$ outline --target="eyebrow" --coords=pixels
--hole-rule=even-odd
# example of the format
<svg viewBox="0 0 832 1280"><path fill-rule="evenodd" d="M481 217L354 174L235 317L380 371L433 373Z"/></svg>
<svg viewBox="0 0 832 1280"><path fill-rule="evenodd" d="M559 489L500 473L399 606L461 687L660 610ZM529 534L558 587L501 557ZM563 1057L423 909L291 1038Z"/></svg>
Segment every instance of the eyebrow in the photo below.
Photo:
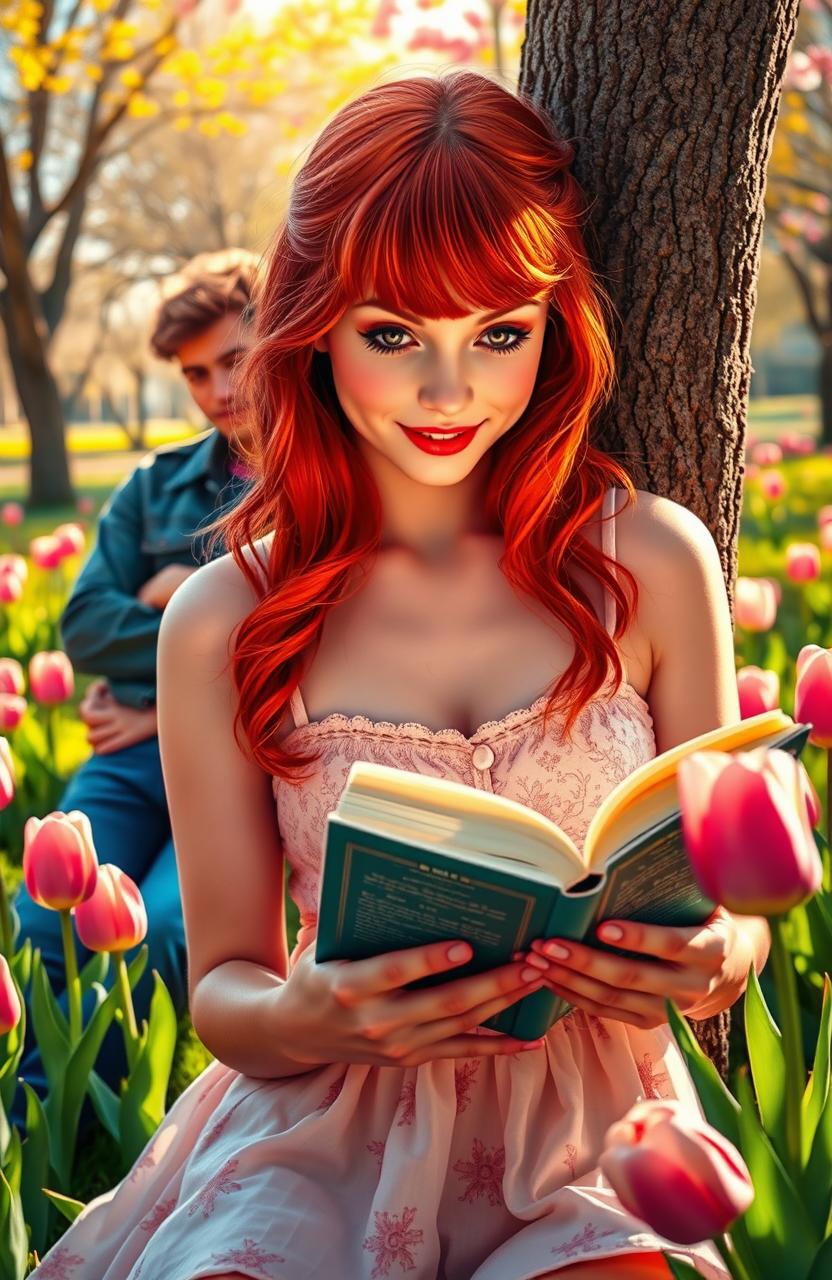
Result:
<svg viewBox="0 0 832 1280"><path fill-rule="evenodd" d="M404 311L398 311L385 305L375 297L354 305L358 307L377 306L403 318L416 325L423 325L423 320ZM539 304L540 299L532 299L487 313L480 318L480 323L486 323L506 314L510 311Z"/></svg>
<svg viewBox="0 0 832 1280"><path fill-rule="evenodd" d="M232 356L236 358L241 355L245 354L245 348L235 347L223 353L217 357L217 362L225 360ZM206 371L207 366L199 364L191 364L193 365L183 366L181 371L183 374Z"/></svg>

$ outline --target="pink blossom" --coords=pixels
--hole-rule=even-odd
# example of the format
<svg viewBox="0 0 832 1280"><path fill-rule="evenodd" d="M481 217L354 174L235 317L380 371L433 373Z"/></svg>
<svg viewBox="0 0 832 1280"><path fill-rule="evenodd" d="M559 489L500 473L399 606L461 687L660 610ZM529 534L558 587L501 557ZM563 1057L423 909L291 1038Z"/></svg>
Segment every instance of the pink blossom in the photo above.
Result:
<svg viewBox="0 0 832 1280"><path fill-rule="evenodd" d="M792 54L789 62L784 80L784 89L793 89L803 92L809 92L819 87L822 79L820 72L805 52L796 49Z"/></svg>
<svg viewBox="0 0 832 1280"><path fill-rule="evenodd" d="M819 527L832 523L832 505L825 505L818 510L817 519Z"/></svg>
<svg viewBox="0 0 832 1280"><path fill-rule="evenodd" d="M65 554L63 543L52 535L43 535L32 539L29 545L30 556L36 565L43 569L53 569L59 566L63 559Z"/></svg>
<svg viewBox="0 0 832 1280"><path fill-rule="evenodd" d="M0 556L0 575L12 574L20 579L25 583L28 577L28 566L24 557L18 554L7 553Z"/></svg>
<svg viewBox="0 0 832 1280"><path fill-rule="evenodd" d="M770 630L776 620L778 605L778 600L775 587L771 580L762 578L738 577L736 581L735 596L735 617L736 625L748 631L760 632Z"/></svg>
<svg viewBox="0 0 832 1280"><path fill-rule="evenodd" d="M794 543L787 545L786 552L785 573L792 582L801 582L814 580L820 576L820 555L819 548L814 543Z"/></svg>
<svg viewBox="0 0 832 1280"><path fill-rule="evenodd" d="M737 672L737 681L741 718L745 719L779 706L780 680L777 672L754 665L746 665Z"/></svg>
<svg viewBox="0 0 832 1280"><path fill-rule="evenodd" d="M775 500L783 496L787 488L787 482L781 470L773 469L762 472L759 481L760 489L764 496L771 500Z"/></svg>
<svg viewBox="0 0 832 1280"><path fill-rule="evenodd" d="M20 578L11 573L0 574L0 602L8 604L17 602L22 598L24 591L24 585Z"/></svg>
<svg viewBox="0 0 832 1280"><path fill-rule="evenodd" d="M801 648L796 661L796 675L794 713L795 719L800 722L812 724L813 728L809 736L810 743L828 750L832 748L832 649L825 649L811 643Z"/></svg>
<svg viewBox="0 0 832 1280"><path fill-rule="evenodd" d="M21 1004L18 990L10 969L7 958L0 952L0 1035L5 1035L18 1025L21 1015Z"/></svg>
<svg viewBox="0 0 832 1280"><path fill-rule="evenodd" d="M98 873L98 862L88 816L77 809L66 813L54 811L42 819L33 816L25 823L23 865L25 884L31 896L39 905L56 910L72 908L91 895L94 890Z"/></svg>
<svg viewBox="0 0 832 1280"><path fill-rule="evenodd" d="M80 515L89 515L93 513L95 509L95 503L91 496L83 495L76 501L76 509Z"/></svg>
<svg viewBox="0 0 832 1280"><path fill-rule="evenodd" d="M0 521L8 527L17 527L22 523L25 517L25 512L23 506L16 502L6 502L0 509Z"/></svg>
<svg viewBox="0 0 832 1280"><path fill-rule="evenodd" d="M781 446L773 442L763 442L754 446L751 450L751 459L759 466L770 466L779 464L782 460L782 451Z"/></svg>
<svg viewBox="0 0 832 1280"><path fill-rule="evenodd" d="M680 761L677 777L684 841L693 871L705 895L739 914L764 915L782 914L818 891L823 871L812 831L799 761L787 751L763 746L740 752L696 751Z"/></svg>
<svg viewBox="0 0 832 1280"><path fill-rule="evenodd" d="M648 1223L660 1236L687 1245L721 1235L731 1223L750 1206L755 1190L741 1154L723 1134L692 1114L689 1109L675 1099L638 1102L607 1130L599 1164L626 1210Z"/></svg>
<svg viewBox="0 0 832 1280"><path fill-rule="evenodd" d="M74 915L76 931L82 944L91 951L126 951L138 945L146 936L148 924L146 911L140 890L131 877L115 864L103 864L99 868L97 881L93 893L75 908Z"/></svg>
<svg viewBox="0 0 832 1280"><path fill-rule="evenodd" d="M14 797L16 781L14 764L9 743L5 737L0 737L0 810L5 809L12 801Z"/></svg>
<svg viewBox="0 0 832 1280"><path fill-rule="evenodd" d="M29 684L31 697L43 705L56 705L67 701L72 697L74 690L74 672L69 657L62 651L43 651L33 656L29 664Z"/></svg>
<svg viewBox="0 0 832 1280"><path fill-rule="evenodd" d="M0 693L0 727L4 732L16 729L25 714L28 705L25 697L8 693Z"/></svg>
<svg viewBox="0 0 832 1280"><path fill-rule="evenodd" d="M832 552L832 523L829 522L821 526L819 533L820 546L823 551Z"/></svg>
<svg viewBox="0 0 832 1280"><path fill-rule="evenodd" d="M52 536L60 542L63 548L63 555L66 556L83 553L86 543L83 527L77 523L69 522L57 526L53 531Z"/></svg>

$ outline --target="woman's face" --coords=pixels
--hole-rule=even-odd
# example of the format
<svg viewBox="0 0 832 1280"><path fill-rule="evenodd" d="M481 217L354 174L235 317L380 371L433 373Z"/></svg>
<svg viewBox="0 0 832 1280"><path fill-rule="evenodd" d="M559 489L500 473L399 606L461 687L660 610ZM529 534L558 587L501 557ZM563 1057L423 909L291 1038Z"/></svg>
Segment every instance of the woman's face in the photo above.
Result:
<svg viewBox="0 0 832 1280"><path fill-rule="evenodd" d="M451 485L468 475L487 452L519 419L530 400L535 383L544 336L548 301L531 299L499 313L472 312L460 319L425 320L394 312L364 298L346 311L338 323L314 343L316 350L329 353L336 392L344 412L357 434L361 449L371 466L383 457L414 480L429 485ZM458 452L431 454L424 433L443 429L446 439L453 429L477 428L461 437Z"/></svg>

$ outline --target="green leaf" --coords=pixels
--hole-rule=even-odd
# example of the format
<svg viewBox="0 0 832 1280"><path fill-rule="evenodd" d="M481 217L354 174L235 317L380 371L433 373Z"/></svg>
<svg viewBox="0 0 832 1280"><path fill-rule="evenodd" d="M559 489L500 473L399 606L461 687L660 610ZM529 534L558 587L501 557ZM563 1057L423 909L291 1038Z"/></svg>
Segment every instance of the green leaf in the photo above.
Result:
<svg viewBox="0 0 832 1280"><path fill-rule="evenodd" d="M810 1155L804 1171L803 1180L804 1201L815 1222L820 1225L821 1236L829 1230L830 1207L830 1187L832 1187L832 1086L827 1091L825 1102L818 1120Z"/></svg>
<svg viewBox="0 0 832 1280"><path fill-rule="evenodd" d="M832 1273L832 1235L823 1242L817 1253L808 1276L808 1280L828 1280Z"/></svg>
<svg viewBox="0 0 832 1280"><path fill-rule="evenodd" d="M116 1143L120 1143L119 1120L121 1103L119 1097L101 1078L96 1071L92 1070L89 1077L87 1091L100 1122Z"/></svg>
<svg viewBox="0 0 832 1280"><path fill-rule="evenodd" d="M72 1222L76 1219L86 1206L83 1202L74 1199L70 1197L44 1187L42 1191L59 1210L65 1218Z"/></svg>
<svg viewBox="0 0 832 1280"><path fill-rule="evenodd" d="M31 1011L35 1036L46 1075L51 1089L62 1080L70 1052L70 1044L68 1023L55 998L38 948L34 954Z"/></svg>
<svg viewBox="0 0 832 1280"><path fill-rule="evenodd" d="M672 1031L691 1075L707 1120L735 1144L739 1146L739 1133L738 1124L739 1104L725 1085L714 1065L701 1049L686 1020L682 1017L673 1001L667 999L665 1003Z"/></svg>
<svg viewBox="0 0 832 1280"><path fill-rule="evenodd" d="M14 1195L4 1172L0 1168L0 1280L24 1280L27 1268L28 1249L26 1228L19 1196Z"/></svg>
<svg viewBox="0 0 832 1280"><path fill-rule="evenodd" d="M832 972L832 902L829 894L819 891L803 904L811 940L812 967L818 972Z"/></svg>
<svg viewBox="0 0 832 1280"><path fill-rule="evenodd" d="M109 971L110 963L110 957L107 951L94 952L78 974L83 997L96 983L103 983Z"/></svg>
<svg viewBox="0 0 832 1280"><path fill-rule="evenodd" d="M49 1175L49 1136L46 1118L40 1098L30 1085L24 1082L23 1086L26 1096L26 1140L22 1148L23 1164L21 1191L24 1217L31 1230L30 1248L36 1249L41 1256L46 1249L50 1219L50 1207L41 1190Z"/></svg>
<svg viewBox="0 0 832 1280"><path fill-rule="evenodd" d="M781 1280L785 1275L791 1280L807 1280L813 1257L822 1237L808 1217L800 1196L758 1120L753 1096L747 1076L742 1074L736 1079L741 1106L739 1115L740 1149L750 1172L755 1190L755 1198L741 1219L751 1243L757 1271L764 1280Z"/></svg>
<svg viewBox="0 0 832 1280"><path fill-rule="evenodd" d="M149 1012L149 1021L142 1038L141 1048L121 1100L120 1142L125 1159L130 1166L136 1160L159 1125L165 1113L165 1101L177 1038L177 1017L168 991L158 972L153 970L154 989Z"/></svg>
<svg viewBox="0 0 832 1280"><path fill-rule="evenodd" d="M12 1194L16 1197L20 1196L22 1167L21 1148L21 1142L19 1130L15 1127L11 1130L11 1134L4 1164L4 1171L8 1180Z"/></svg>
<svg viewBox="0 0 832 1280"><path fill-rule="evenodd" d="M33 950L31 940L28 936L10 961L10 966L19 987L23 992L27 991L31 976Z"/></svg>
<svg viewBox="0 0 832 1280"><path fill-rule="evenodd" d="M675 1280L701 1280L701 1273L688 1262L682 1259L676 1258L665 1251L664 1256L670 1271Z"/></svg>
<svg viewBox="0 0 832 1280"><path fill-rule="evenodd" d="M802 1101L802 1163L805 1168L808 1161L818 1123L828 1096L830 1084L830 1055L832 1051L832 986L828 974L824 974L823 1004L814 1063Z"/></svg>
<svg viewBox="0 0 832 1280"><path fill-rule="evenodd" d="M782 1159L786 1156L785 1118L787 1081L781 1034L771 1015L762 992L753 964L749 972L744 1004L745 1026L748 1052L755 1091L764 1127Z"/></svg>

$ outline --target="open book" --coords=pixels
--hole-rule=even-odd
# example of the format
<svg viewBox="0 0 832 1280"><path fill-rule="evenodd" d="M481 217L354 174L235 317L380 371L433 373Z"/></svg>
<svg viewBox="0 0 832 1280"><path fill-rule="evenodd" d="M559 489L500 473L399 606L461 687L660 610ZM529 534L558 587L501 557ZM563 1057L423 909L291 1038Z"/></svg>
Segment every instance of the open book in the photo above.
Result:
<svg viewBox="0 0 832 1280"><path fill-rule="evenodd" d="M669 925L694 925L707 919L716 905L704 897L692 873L683 842L676 776L679 760L698 749L734 752L767 745L800 754L811 730L778 708L705 733L654 757L621 781L602 802L589 824L582 850L551 820L514 800L463 784L369 762L354 762L336 809L328 816L316 946L317 960L357 959L438 940L465 938L475 951L468 964L412 985L430 985L507 963L535 939L556 936L590 940L592 946L627 954L594 938L594 926L605 918L629 918ZM543 988L522 998L482 1025L524 1039L536 1039L569 1010L568 1003Z"/></svg>

